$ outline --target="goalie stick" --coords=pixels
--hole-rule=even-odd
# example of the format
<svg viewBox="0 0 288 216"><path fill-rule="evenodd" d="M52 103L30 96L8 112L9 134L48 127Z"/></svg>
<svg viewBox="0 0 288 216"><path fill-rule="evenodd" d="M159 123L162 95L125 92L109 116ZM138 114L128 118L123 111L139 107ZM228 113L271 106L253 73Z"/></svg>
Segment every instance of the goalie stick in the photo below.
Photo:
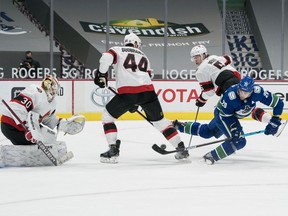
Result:
<svg viewBox="0 0 288 216"><path fill-rule="evenodd" d="M39 141L36 142L36 143L41 151L45 154L50 161L56 166L60 165L66 162L74 157L73 152L70 151L63 156L58 160L55 157L45 145L43 142ZM2 102L10 112L25 129L27 129L27 127L25 125L17 115L12 109L6 102L3 98L1 101L3 101Z"/></svg>
<svg viewBox="0 0 288 216"><path fill-rule="evenodd" d="M197 145L187 147L186 150L188 150L205 146L210 145L221 142L227 141L233 139L230 137L228 138L227 138L210 142L205 143ZM152 147L152 149L160 154L164 155L174 153L179 152L179 150L166 151L165 148L162 148L156 144L155 143ZM244 134L245 137L261 133L264 133L265 130L259 130L261 131L256 131ZM167 146L164 144L160 146Z"/></svg>

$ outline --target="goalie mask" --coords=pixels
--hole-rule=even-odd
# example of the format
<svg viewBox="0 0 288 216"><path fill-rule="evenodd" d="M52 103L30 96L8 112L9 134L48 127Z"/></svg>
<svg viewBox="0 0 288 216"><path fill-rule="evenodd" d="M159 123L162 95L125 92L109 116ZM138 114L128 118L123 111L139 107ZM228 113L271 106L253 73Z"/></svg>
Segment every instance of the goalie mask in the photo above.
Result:
<svg viewBox="0 0 288 216"><path fill-rule="evenodd" d="M50 104L58 93L60 88L60 85L58 81L55 76L49 75L42 81L41 87L45 92L47 96L48 101Z"/></svg>

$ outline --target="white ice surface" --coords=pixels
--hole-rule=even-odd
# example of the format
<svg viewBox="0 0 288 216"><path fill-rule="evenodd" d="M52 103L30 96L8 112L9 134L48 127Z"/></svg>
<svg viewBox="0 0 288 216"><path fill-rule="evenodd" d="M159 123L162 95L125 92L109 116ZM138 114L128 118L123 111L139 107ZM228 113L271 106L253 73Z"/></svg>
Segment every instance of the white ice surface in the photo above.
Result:
<svg viewBox="0 0 288 216"><path fill-rule="evenodd" d="M107 150L106 140L104 136L101 122L87 122L82 133L72 136L59 135L59 140L65 140L69 150L73 151L75 158L59 167L52 167L6 168L0 169L0 216L113 216L182 216L186 215L197 216L277 216L288 215L288 131L287 127L279 138L262 134L247 137L247 146L235 154L211 166L198 162L204 154L218 145L217 144L190 150L190 160L183 162L176 161L173 154L163 156L150 149L153 143L167 143L161 134L145 121L117 121L119 136L122 142L120 155L118 164L104 164L99 162L99 154ZM263 129L265 125L252 121L243 121L244 132L249 132ZM192 140L192 145L204 143L215 139L207 140L194 136ZM181 134L184 142L188 144L191 135ZM1 145L6 142L1 133L0 138ZM173 150L172 146L168 144L167 150Z"/></svg>

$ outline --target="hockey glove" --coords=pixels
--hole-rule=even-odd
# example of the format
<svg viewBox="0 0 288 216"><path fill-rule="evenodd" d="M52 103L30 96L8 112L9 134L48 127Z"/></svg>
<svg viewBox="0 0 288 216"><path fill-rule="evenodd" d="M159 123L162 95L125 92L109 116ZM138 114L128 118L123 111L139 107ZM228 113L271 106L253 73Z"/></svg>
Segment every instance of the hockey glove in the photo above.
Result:
<svg viewBox="0 0 288 216"><path fill-rule="evenodd" d="M99 71L99 70L98 68L95 74L94 83L100 87L100 88L104 88L108 86L108 74L106 73L104 74Z"/></svg>
<svg viewBox="0 0 288 216"><path fill-rule="evenodd" d="M71 135L72 135L76 134L82 131L84 127L85 123L85 117L81 115L75 115L67 119L60 119L58 124L57 129L60 131L62 131Z"/></svg>
<svg viewBox="0 0 288 216"><path fill-rule="evenodd" d="M202 96L202 92L197 100L196 98L196 103L195 103L197 107L202 107L206 104L207 100L205 100Z"/></svg>
<svg viewBox="0 0 288 216"><path fill-rule="evenodd" d="M236 145L241 144L245 141L244 138L244 133L241 126L235 126L238 124L234 123L230 126L231 137L232 136L231 142L232 142Z"/></svg>
<svg viewBox="0 0 288 216"><path fill-rule="evenodd" d="M272 116L272 119L271 117L270 121L266 127L265 130L264 134L267 135L275 135L277 133L278 129L281 124L281 118L280 118L277 116Z"/></svg>
<svg viewBox="0 0 288 216"><path fill-rule="evenodd" d="M26 130L25 135L26 140L32 142L30 143L35 143L38 141L34 139L30 131L27 131Z"/></svg>

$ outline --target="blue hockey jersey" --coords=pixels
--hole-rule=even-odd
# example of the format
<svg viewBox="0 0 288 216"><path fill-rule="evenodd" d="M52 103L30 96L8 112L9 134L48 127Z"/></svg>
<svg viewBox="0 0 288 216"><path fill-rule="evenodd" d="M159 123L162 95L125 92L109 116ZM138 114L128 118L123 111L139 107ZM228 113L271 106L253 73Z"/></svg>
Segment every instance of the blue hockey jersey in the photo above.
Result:
<svg viewBox="0 0 288 216"><path fill-rule="evenodd" d="M239 119L249 116L252 112L256 106L256 102L259 102L265 105L273 108L273 115L280 116L283 111L284 104L281 98L274 94L270 92L265 90L260 86L255 84L254 89L250 96L244 100L240 100L238 93L238 85L234 85L228 88L222 96L219 101L216 108L220 113L221 117L227 117L234 116Z"/></svg>

